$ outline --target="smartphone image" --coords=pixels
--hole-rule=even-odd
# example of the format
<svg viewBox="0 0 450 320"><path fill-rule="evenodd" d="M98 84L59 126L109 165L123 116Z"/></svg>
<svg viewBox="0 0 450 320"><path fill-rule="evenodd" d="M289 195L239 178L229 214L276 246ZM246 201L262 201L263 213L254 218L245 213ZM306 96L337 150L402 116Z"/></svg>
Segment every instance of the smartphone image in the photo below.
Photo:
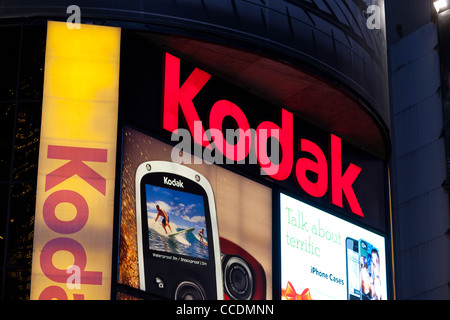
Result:
<svg viewBox="0 0 450 320"><path fill-rule="evenodd" d="M360 260L361 296L361 300L376 300L381 299L381 290L380 265L380 259L378 249L376 248L370 243L361 239L359 240Z"/></svg>
<svg viewBox="0 0 450 320"><path fill-rule="evenodd" d="M210 184L204 176L194 170L179 164L163 161L149 161L141 164L136 171L136 211L139 276L140 289L162 298L178 300L220 300L224 298L222 276L221 255L214 195Z"/></svg>
<svg viewBox="0 0 450 320"><path fill-rule="evenodd" d="M361 300L361 289L360 266L360 241L350 238L346 238L346 247L347 269L347 300Z"/></svg>

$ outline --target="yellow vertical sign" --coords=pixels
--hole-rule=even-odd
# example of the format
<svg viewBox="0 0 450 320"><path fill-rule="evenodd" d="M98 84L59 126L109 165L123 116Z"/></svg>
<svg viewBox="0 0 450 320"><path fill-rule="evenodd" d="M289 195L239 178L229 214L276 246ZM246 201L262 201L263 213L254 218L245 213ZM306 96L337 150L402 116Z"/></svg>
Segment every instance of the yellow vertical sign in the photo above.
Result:
<svg viewBox="0 0 450 320"><path fill-rule="evenodd" d="M31 287L31 299L110 299L111 267L117 127L120 49L120 29L116 28L81 24L81 29L69 29L64 22L48 22L45 65L43 106L37 192Z"/></svg>

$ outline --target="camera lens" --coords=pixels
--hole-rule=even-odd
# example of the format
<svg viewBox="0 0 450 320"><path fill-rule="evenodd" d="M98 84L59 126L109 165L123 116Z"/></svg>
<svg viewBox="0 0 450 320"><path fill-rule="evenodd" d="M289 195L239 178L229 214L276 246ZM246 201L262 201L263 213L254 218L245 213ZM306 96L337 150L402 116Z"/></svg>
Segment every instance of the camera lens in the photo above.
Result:
<svg viewBox="0 0 450 320"><path fill-rule="evenodd" d="M175 293L175 300L205 300L205 296L200 286L192 282L188 281L182 281L178 286Z"/></svg>
<svg viewBox="0 0 450 320"><path fill-rule="evenodd" d="M223 262L223 267L224 281L225 291L228 297L235 300L250 300L253 295L253 278L251 270L249 266L245 260L237 256L227 256Z"/></svg>
<svg viewBox="0 0 450 320"><path fill-rule="evenodd" d="M248 280L248 275L246 271L242 266L235 264L230 267L230 273L231 285L234 289L237 292L241 293L241 294L245 292L249 285Z"/></svg>

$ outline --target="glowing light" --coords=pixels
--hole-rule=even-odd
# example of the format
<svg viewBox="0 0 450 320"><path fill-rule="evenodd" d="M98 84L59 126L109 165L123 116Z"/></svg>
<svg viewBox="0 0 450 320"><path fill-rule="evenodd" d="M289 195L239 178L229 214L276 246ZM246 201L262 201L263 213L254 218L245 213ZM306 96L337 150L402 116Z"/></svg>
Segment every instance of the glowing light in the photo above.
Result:
<svg viewBox="0 0 450 320"><path fill-rule="evenodd" d="M438 0L433 2L434 5L437 13L439 13L447 9L448 9L448 0Z"/></svg>
<svg viewBox="0 0 450 320"><path fill-rule="evenodd" d="M115 170L120 52L120 28L81 24L79 29L67 27L66 23L49 21L48 25L45 64L44 90L39 161L31 286L30 299L43 299L106 300L110 298L112 233L114 206Z"/></svg>

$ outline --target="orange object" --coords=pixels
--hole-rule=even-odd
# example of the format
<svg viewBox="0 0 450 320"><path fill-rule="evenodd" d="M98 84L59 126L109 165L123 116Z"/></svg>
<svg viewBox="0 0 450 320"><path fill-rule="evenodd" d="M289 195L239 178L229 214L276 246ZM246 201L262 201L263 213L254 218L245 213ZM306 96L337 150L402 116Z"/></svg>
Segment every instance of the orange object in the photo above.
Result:
<svg viewBox="0 0 450 320"><path fill-rule="evenodd" d="M312 300L311 295L309 288L308 288L304 289L304 290L300 296L302 298L297 300Z"/></svg>
<svg viewBox="0 0 450 320"><path fill-rule="evenodd" d="M287 283L286 289L282 289L282 300L312 300L310 290L309 288L305 288L301 294L297 294L291 282L289 280Z"/></svg>

